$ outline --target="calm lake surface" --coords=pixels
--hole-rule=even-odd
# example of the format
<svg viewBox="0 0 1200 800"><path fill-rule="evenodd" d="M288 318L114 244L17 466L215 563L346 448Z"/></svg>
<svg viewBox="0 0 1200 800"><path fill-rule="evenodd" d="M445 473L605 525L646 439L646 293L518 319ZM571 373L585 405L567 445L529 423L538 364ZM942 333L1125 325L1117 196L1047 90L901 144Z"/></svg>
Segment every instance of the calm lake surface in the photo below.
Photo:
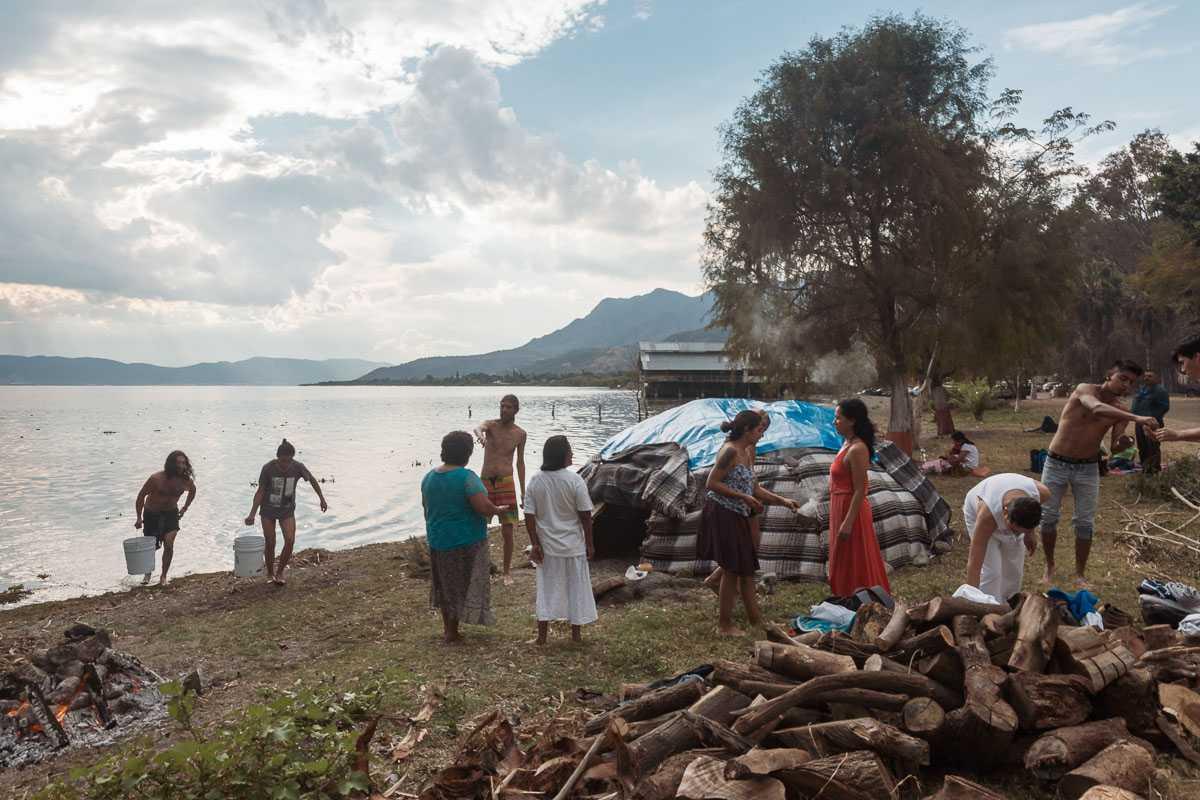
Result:
<svg viewBox="0 0 1200 800"><path fill-rule="evenodd" d="M542 444L549 435L567 434L580 465L612 435L636 421L635 393L578 387L477 387L0 387L0 590L17 582L36 590L27 603L95 593L138 584L141 578L126 576L122 540L136 534L134 500L143 483L175 448L186 451L196 471L197 498L180 525L171 576L233 569L233 538L249 531L242 522L250 508L258 473L284 436L296 445L298 457L323 484L330 510L323 515L307 483L298 488L297 549L320 547L333 550L424 534L419 485L424 474L439 463L440 437L454 429L470 430L483 419L497 416L500 396L511 391L522 400L517 422L529 432L526 461L529 476L540 466ZM477 447L470 466L478 472L483 452Z"/></svg>

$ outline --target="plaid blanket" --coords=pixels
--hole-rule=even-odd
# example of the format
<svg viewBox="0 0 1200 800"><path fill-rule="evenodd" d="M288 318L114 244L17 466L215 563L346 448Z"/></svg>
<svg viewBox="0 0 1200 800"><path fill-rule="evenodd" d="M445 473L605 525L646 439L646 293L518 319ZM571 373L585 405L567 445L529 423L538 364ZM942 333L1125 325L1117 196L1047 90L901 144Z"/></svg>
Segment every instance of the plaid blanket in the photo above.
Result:
<svg viewBox="0 0 1200 800"><path fill-rule="evenodd" d="M634 446L605 459L596 456L589 460L578 472L586 481L593 503L603 502L653 512L666 518L682 518L686 515L685 495L689 489L688 450L675 442Z"/></svg>
<svg viewBox="0 0 1200 800"><path fill-rule="evenodd" d="M829 539L829 468L836 454L831 450L810 448L778 451L760 459L755 468L756 478L766 489L816 507L812 516L798 516L781 507L769 506L763 516L759 560L763 570L782 577L825 581ZM873 463L868 474L868 494L876 534L884 560L894 567L927 563L931 543L949 535L950 508L907 456L890 442L878 447L878 464ZM655 513L648 519L648 536L642 546L642 556L659 570L685 574L706 574L716 565L696 558L696 544L708 470L700 470L690 475L685 501L686 511L682 518Z"/></svg>

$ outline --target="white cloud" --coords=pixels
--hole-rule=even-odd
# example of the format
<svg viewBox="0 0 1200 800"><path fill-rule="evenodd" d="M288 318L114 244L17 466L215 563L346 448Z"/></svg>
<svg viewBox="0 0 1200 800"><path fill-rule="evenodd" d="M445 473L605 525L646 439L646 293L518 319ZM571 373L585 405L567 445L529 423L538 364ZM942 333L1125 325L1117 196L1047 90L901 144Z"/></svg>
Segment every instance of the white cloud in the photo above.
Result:
<svg viewBox="0 0 1200 800"><path fill-rule="evenodd" d="M387 360L508 347L582 314L601 296L637 293L657 285L696 290L696 260L706 195L697 183L665 188L646 177L635 163L572 162L554 140L527 131L502 97L495 71L529 58L560 38L590 34L603 25L602 3L591 0L448 0L442 3L298 0L173 4L136 0L109 7L80 0L52 4L14 4L0 37L0 277L0 351L85 354L157 360L278 355L366 355Z"/></svg>
<svg viewBox="0 0 1200 800"><path fill-rule="evenodd" d="M1006 46L1023 48L1079 60L1101 66L1114 66L1161 57L1177 51L1130 41L1134 35L1146 31L1155 20L1171 12L1173 6L1152 6L1147 3L1138 3L1106 13L1100 13L1065 21L1032 24L1009 29L1005 36Z"/></svg>

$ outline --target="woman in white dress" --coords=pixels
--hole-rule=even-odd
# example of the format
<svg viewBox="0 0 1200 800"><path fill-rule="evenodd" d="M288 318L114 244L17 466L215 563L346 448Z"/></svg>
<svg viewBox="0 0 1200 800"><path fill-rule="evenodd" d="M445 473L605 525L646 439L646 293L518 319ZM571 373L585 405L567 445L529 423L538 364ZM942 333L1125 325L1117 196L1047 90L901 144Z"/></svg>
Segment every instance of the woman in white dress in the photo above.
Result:
<svg viewBox="0 0 1200 800"><path fill-rule="evenodd" d="M588 563L594 554L592 531L592 503L585 481L571 468L573 454L566 436L552 436L544 444L542 469L529 481L524 498L527 530L532 544L531 558L537 565L537 585L536 608L538 631L537 644L545 645L550 621L565 619L571 624L572 641L581 642L581 627L598 619L592 588Z"/></svg>

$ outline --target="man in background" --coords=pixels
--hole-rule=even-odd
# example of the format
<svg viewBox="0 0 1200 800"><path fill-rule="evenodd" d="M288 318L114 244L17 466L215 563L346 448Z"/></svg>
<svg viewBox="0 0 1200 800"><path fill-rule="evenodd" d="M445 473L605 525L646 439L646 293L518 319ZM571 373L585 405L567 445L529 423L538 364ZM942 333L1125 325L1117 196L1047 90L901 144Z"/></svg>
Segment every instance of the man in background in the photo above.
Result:
<svg viewBox="0 0 1200 800"><path fill-rule="evenodd" d="M1141 385L1133 400L1131 410L1134 415L1151 417L1156 420L1160 429L1164 424L1164 418L1170 407L1169 393L1161 384L1155 371L1147 370L1142 377ZM1137 424L1135 428L1138 456L1142 471L1148 474L1158 473L1161 469L1161 445L1151 431L1146 430L1143 425Z"/></svg>

